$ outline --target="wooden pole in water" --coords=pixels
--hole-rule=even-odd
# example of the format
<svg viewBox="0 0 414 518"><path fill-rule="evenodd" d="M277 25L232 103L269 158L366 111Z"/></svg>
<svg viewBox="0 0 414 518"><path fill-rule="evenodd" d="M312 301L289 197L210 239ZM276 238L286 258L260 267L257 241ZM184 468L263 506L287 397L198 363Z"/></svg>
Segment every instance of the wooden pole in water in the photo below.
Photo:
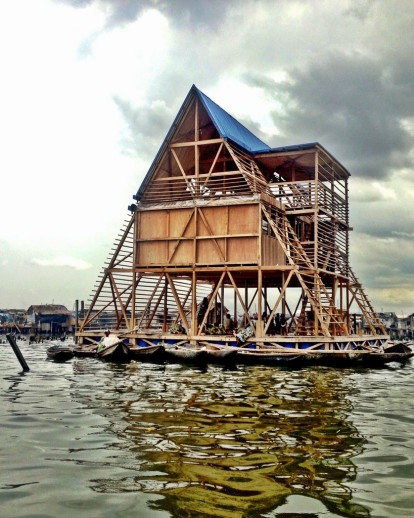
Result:
<svg viewBox="0 0 414 518"><path fill-rule="evenodd" d="M75 340L74 340L77 345L78 341L78 337L76 334L78 330L79 326L79 301L77 298L75 301Z"/></svg>
<svg viewBox="0 0 414 518"><path fill-rule="evenodd" d="M14 352L22 367L24 371L28 371L30 370L16 342L15 335L10 333L6 335L7 338Z"/></svg>

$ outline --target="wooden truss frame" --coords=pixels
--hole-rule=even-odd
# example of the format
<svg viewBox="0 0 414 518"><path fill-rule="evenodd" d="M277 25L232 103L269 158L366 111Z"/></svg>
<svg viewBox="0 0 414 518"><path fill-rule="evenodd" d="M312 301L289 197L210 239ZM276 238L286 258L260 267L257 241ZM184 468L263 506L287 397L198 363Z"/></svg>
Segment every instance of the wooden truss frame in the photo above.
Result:
<svg viewBox="0 0 414 518"><path fill-rule="evenodd" d="M210 326L223 324L226 308L237 325L250 325L253 330L252 340L265 344L312 341L329 344L351 339L357 332L351 325L351 307L357 305L365 319L367 339L386 336L384 328L349 264L348 173L318 144L311 151L280 151L255 158L221 136L195 93L183 109L179 123L137 196L137 205L118 236L97 284L78 332L81 341L93 340L106 328L128 331L131 341L169 340L177 331L183 340L194 342L217 339L207 334ZM273 323L277 314L289 318L285 335L275 334ZM208 303L201 320L198 314L201 303ZM234 340L232 334L223 340Z"/></svg>

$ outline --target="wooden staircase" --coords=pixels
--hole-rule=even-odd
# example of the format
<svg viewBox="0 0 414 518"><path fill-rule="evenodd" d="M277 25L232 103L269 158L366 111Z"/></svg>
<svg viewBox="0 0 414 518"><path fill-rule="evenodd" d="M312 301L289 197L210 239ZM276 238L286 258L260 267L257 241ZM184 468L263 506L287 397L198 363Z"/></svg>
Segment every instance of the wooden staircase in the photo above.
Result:
<svg viewBox="0 0 414 518"><path fill-rule="evenodd" d="M311 261L283 211L277 208L263 205L262 210L275 236L283 249L290 264L298 267L296 275L303 290L303 301L301 313L297 323L296 334L308 334L310 326L306 321L306 312L312 312L314 320L314 333L330 337L338 335L348 334L348 329L341 313L336 307L334 302L317 270Z"/></svg>
<svg viewBox="0 0 414 518"><path fill-rule="evenodd" d="M351 281L349 288L354 298L361 310L365 320L368 324L373 335L377 334L377 329L383 334L387 334L386 330L383 324L374 310L358 279L350 267L349 268L349 277Z"/></svg>

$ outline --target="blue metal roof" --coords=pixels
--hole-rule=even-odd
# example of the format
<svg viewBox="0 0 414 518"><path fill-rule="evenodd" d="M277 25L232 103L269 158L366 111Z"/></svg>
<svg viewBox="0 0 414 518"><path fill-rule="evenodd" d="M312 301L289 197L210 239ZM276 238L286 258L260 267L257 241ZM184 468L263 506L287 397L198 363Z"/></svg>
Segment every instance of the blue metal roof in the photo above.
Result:
<svg viewBox="0 0 414 518"><path fill-rule="evenodd" d="M303 150L312 149L318 146L323 147L317 142L311 142L313 143L309 143L294 145L284 146L280 147L270 148L269 147L262 149L256 151L256 153L259 153L274 152L272 153L283 152L299 151Z"/></svg>
<svg viewBox="0 0 414 518"><path fill-rule="evenodd" d="M246 150L252 153L259 151L257 150L263 151L270 150L270 147L258 138L245 127L208 97L194 85L193 87L198 94L200 99L220 134L224 138L232 141Z"/></svg>

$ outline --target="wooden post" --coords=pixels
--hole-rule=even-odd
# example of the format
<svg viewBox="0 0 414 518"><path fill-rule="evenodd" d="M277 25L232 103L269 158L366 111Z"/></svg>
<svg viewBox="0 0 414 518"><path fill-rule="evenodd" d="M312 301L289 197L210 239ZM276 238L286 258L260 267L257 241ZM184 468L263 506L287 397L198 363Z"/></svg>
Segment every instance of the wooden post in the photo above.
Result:
<svg viewBox="0 0 414 518"><path fill-rule="evenodd" d="M347 278L346 283L346 298L347 316L348 328L348 332L350 332L351 323L350 318L350 310L349 291L349 281ZM355 329L354 332L356 332Z"/></svg>
<svg viewBox="0 0 414 518"><path fill-rule="evenodd" d="M314 217L314 267L317 271L318 267L318 223L319 205L318 207L319 202L318 198L319 180L319 156L317 150L315 153L315 194Z"/></svg>
<svg viewBox="0 0 414 518"><path fill-rule="evenodd" d="M164 304L163 319L163 323L162 330L164 334L167 330L168 325L167 320L167 316L168 310L167 305L168 295L167 290L168 292L168 286L167 279L165 279L164 298Z"/></svg>
<svg viewBox="0 0 414 518"><path fill-rule="evenodd" d="M16 356L24 371L26 372L30 370L18 346L17 345L14 334L7 334L6 336Z"/></svg>
<svg viewBox="0 0 414 518"><path fill-rule="evenodd" d="M137 215L135 212L134 216L134 223L133 234L134 238L133 255L132 282L131 305L131 317L129 327L130 329L134 329L136 324L136 300L137 278L137 273L135 269L136 265L138 261L137 254L137 248L136 244L138 240L138 236L137 227L138 229L137 220ZM135 338L133 343L136 344Z"/></svg>
<svg viewBox="0 0 414 518"><path fill-rule="evenodd" d="M78 333L79 325L79 301L77 298L75 301L75 341L76 345L78 342L78 338L76 335L77 331Z"/></svg>
<svg viewBox="0 0 414 518"><path fill-rule="evenodd" d="M194 149L195 170L196 182L195 189L197 196L200 192L199 165L199 148L197 144L199 140L199 101L197 97L195 104L195 134L194 138L195 142Z"/></svg>
<svg viewBox="0 0 414 518"><path fill-rule="evenodd" d="M223 326L224 314L224 281L221 286L221 308L220 323L221 327Z"/></svg>
<svg viewBox="0 0 414 518"><path fill-rule="evenodd" d="M192 277L192 289L191 291L192 295L191 304L191 335L194 336L198 334L197 311L197 295L196 291L197 281L196 272L193 268Z"/></svg>
<svg viewBox="0 0 414 518"><path fill-rule="evenodd" d="M235 289L234 292L234 305L233 320L237 329L238 326L237 309L237 293Z"/></svg>
<svg viewBox="0 0 414 518"><path fill-rule="evenodd" d="M263 325L262 314L263 310L262 299L263 298L262 293L262 272L260 267L259 266L258 275L258 292L257 290L258 298L258 312L257 327L256 336L258 337L262 337L263 333Z"/></svg>

